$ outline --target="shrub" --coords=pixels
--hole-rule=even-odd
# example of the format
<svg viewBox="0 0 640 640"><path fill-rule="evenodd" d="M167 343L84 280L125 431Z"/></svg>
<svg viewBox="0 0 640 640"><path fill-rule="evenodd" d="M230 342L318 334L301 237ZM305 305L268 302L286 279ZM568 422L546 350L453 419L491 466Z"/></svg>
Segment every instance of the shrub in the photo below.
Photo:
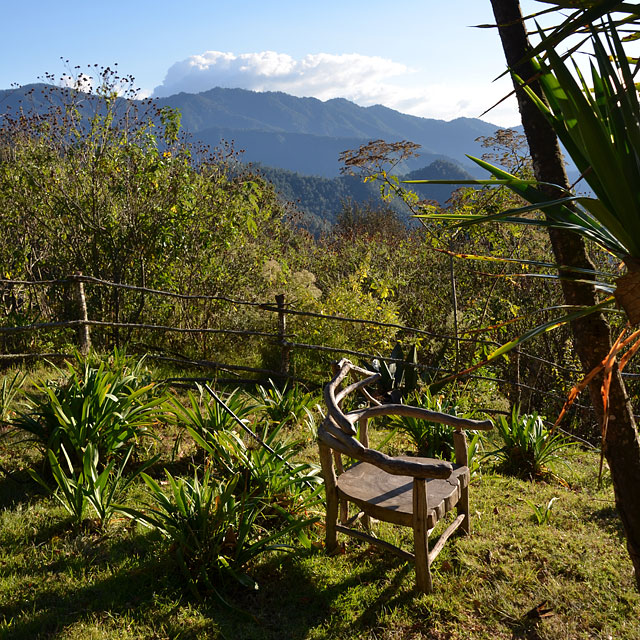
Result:
<svg viewBox="0 0 640 640"><path fill-rule="evenodd" d="M285 386L281 391L271 379L268 387L258 386L255 398L257 404L255 408L262 412L271 425L288 425L295 426L306 418L315 405L315 399L313 395L304 391L299 385Z"/></svg>
<svg viewBox="0 0 640 640"><path fill-rule="evenodd" d="M133 473L125 475L125 468L133 451L133 446L130 446L118 465L113 459L105 466L100 466L98 449L90 442L83 453L81 470L77 471L63 445L60 447L64 465L52 450L48 450L48 458L53 478L57 486L54 496L71 515L76 525L80 525L84 520L85 509L88 504L93 508L98 525L102 528L107 527L112 517L118 510L118 502L122 497L127 488L140 473L155 462L155 458L148 460ZM48 485L36 472L30 471L31 476L48 491Z"/></svg>
<svg viewBox="0 0 640 640"><path fill-rule="evenodd" d="M88 359L77 356L75 364L68 363L66 372L57 369L61 380L35 384L36 392L27 396L27 411L20 414L12 423L15 428L26 433L46 454L50 450L59 460L64 448L73 467L77 469L83 466L83 455L89 445L95 447L102 462L106 464L113 456L124 454L132 443L140 438L153 435L150 428L157 420L164 397L153 395L154 386L143 368L143 359L129 366L121 354L117 353L112 363L101 362L97 367L92 365Z"/></svg>
<svg viewBox="0 0 640 640"><path fill-rule="evenodd" d="M545 427L543 417L536 413L520 415L518 407L514 407L510 416L500 416L495 423L495 432L503 445L487 454L498 461L498 468L505 473L516 476L532 478L542 476L549 471L549 465L555 462L566 463L566 454L576 445L562 434L554 433Z"/></svg>
<svg viewBox="0 0 640 640"><path fill-rule="evenodd" d="M407 416L395 416L390 420L390 425L410 438L416 448L418 455L425 457L436 457L451 461L454 452L453 435L453 428L447 425ZM407 399L407 403L416 406L430 410L445 413L454 416L458 416L458 406L451 400L441 395L433 395L427 390L420 393L415 393Z"/></svg>
<svg viewBox="0 0 640 640"><path fill-rule="evenodd" d="M255 583L245 572L247 564L262 553L271 550L283 550L289 547L279 542L292 532L305 526L307 521L297 520L282 528L268 531L257 524L257 518L265 505L243 494L238 498L235 494L239 478L239 474L226 481L216 481L207 468L201 476L194 470L193 480L176 478L166 471L168 488L167 492L154 480L143 472L142 476L150 491L150 502L144 510L121 507L122 512L144 525L156 529L168 540L183 574L193 594L200 598L202 585L218 596L226 578L231 577L246 586L255 587Z"/></svg>

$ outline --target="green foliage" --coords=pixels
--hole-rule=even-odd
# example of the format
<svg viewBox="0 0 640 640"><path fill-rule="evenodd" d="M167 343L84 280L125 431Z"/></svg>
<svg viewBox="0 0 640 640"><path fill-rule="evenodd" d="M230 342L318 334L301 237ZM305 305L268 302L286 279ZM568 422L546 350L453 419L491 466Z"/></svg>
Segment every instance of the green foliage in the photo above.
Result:
<svg viewBox="0 0 640 640"><path fill-rule="evenodd" d="M415 446L419 456L441 458L445 460L454 460L453 428L447 425L406 416L393 416L390 421L390 426L409 437ZM407 399L407 404L459 417L470 417L466 414L460 413L457 405L453 400L442 395L432 395L429 389L415 394Z"/></svg>
<svg viewBox="0 0 640 640"><path fill-rule="evenodd" d="M308 416L308 412L312 410L316 402L315 398L312 394L307 392L299 385L286 385L281 389L270 379L268 387L257 386L255 398L256 403L255 408L263 414L271 425L285 425L294 426L300 423Z"/></svg>
<svg viewBox="0 0 640 640"><path fill-rule="evenodd" d="M122 506L121 511L144 525L158 530L170 543L179 565L193 593L200 598L202 587L218 595L226 577L232 577L245 586L257 586L245 572L246 565L265 551L288 549L280 541L294 531L305 525L305 521L297 521L284 528L269 532L260 527L256 521L264 506L243 494L239 499L234 496L239 476L235 476L227 481L215 481L208 469L199 477L197 470L192 480L184 478L175 478L166 471L168 490L164 490L155 480L146 474L141 474L150 491L150 502L144 511Z"/></svg>
<svg viewBox="0 0 640 640"><path fill-rule="evenodd" d="M142 471L153 464L157 459L151 458L132 472L124 473L134 448L132 444L117 465L113 458L107 465L100 465L98 448L92 443L88 443L83 452L81 469L77 472L63 444L60 448L60 457L50 448L47 453L52 476L57 486L54 495L59 502L71 515L76 525L83 524L86 505L90 505L95 513L98 525L102 528L106 528L117 511L119 502L123 497L128 487ZM48 484L34 471L30 470L30 476L48 491ZM60 458L64 459L64 468L60 461Z"/></svg>
<svg viewBox="0 0 640 640"><path fill-rule="evenodd" d="M545 51L545 59L533 60L546 102L519 78L524 90L547 118L596 197L578 197L558 186L550 197L548 185L534 186L535 181L525 180L482 160L471 158L494 176L490 181L475 181L475 184L504 184L529 203L526 207L511 208L492 215L444 216L458 218L463 226L491 220L564 229L581 235L633 266L635 260L640 259L640 245L637 240L640 217L640 203L637 186L640 182L640 102L633 72L614 22L609 20L604 28L604 38L592 27L589 41L594 49L594 61L590 65L591 79L588 83L574 61L574 74L563 58L555 51L551 40L543 39L541 46ZM539 209L545 212L545 217L533 218L523 215ZM595 282L602 290L611 290L605 283ZM594 281L599 274L587 273L586 277Z"/></svg>
<svg viewBox="0 0 640 640"><path fill-rule="evenodd" d="M21 413L11 423L20 432L25 433L43 450L50 460L49 451L59 459L63 446L75 469L82 466L84 455L89 445L94 446L103 464L115 456L122 456L132 443L143 437L153 437L151 428L160 415L164 397L154 393L154 386L144 368L144 359L140 359L131 366L116 352L116 358L110 363L101 362L97 367L92 365L90 358L76 357L75 363L67 363L66 371L55 369L61 378L56 381L41 381L35 385L36 391L27 395L26 411Z"/></svg>
<svg viewBox="0 0 640 640"><path fill-rule="evenodd" d="M292 523L318 503L321 484L317 466L294 461L304 441L283 436L285 428L292 429L309 422L313 397L297 386L280 390L272 383L269 388L258 387L261 402L249 406L236 389L225 400L225 404L240 417L256 411L261 412L267 420L255 420L258 426L263 425L255 440L248 434L239 435L236 423L229 414L217 404L205 404L205 416L193 394L188 394L192 407L185 407L176 400L172 400L179 426L183 425L195 443L207 457L207 470L222 477L238 476L242 479L237 484L237 494L248 497L262 505L261 521L268 518L273 526L280 526L283 522ZM300 540L309 543L304 533L300 530Z"/></svg>
<svg viewBox="0 0 640 640"><path fill-rule="evenodd" d="M263 516L280 521L295 521L315 507L321 502L322 480L319 474L319 466L314 464L295 462L302 441L296 439L283 437L282 433L285 423L281 422L272 427L266 424L259 436L272 451L256 442L247 447L245 461L245 489L249 495L260 501L264 506ZM303 543L308 544L304 531L300 530L300 538Z"/></svg>
<svg viewBox="0 0 640 640"><path fill-rule="evenodd" d="M17 399L21 392L28 375L17 370L13 376L5 375L2 379L0 386L0 423L9 421L14 412Z"/></svg>
<svg viewBox="0 0 640 640"><path fill-rule="evenodd" d="M107 534L89 529L65 530L57 504L37 498L16 502L8 500L16 485L5 481L0 488L4 507L0 513L0 594L3 604L0 634L15 640L25 640L48 635L65 640L96 638L222 638L335 638L357 640L406 635L409 628L423 635L433 628L454 638L511 638L522 629L545 640L558 640L610 636L620 640L636 640L640 635L640 596L635 586L631 561L621 538L620 522L613 506L613 490L610 482L597 486L597 452L583 452L574 460L568 479L572 488L508 477L488 471L471 489L473 535L459 538L443 550L437 567L442 576L432 597L414 596L414 575L408 563L349 538L342 553L329 557L321 549L293 554L262 554L243 568L261 585L258 593L235 588L234 578L219 582L219 590L228 603L245 611L244 617L210 597L201 603L184 593L169 539L159 547L170 551L158 554L159 535L114 518ZM538 527L527 501L543 505L558 496L549 524ZM411 529L383 526L382 532L389 541L411 545ZM555 614L532 620L529 611L544 601ZM140 510L142 487L130 486L128 504ZM164 474L155 480L168 495L171 489ZM10 464L5 451L0 450L0 465ZM199 583L200 594L207 596L207 586Z"/></svg>
<svg viewBox="0 0 640 640"><path fill-rule="evenodd" d="M533 511L533 518L538 525L549 525L551 521L551 516L552 508L558 497L553 497L548 501L546 505L541 505L528 501L527 502Z"/></svg>
<svg viewBox="0 0 640 640"><path fill-rule="evenodd" d="M130 101L134 94L133 78L120 78L113 70L91 71L99 76L94 93L88 86L61 91L51 88L51 107L45 114L5 116L0 130L0 258L4 277L24 279L60 278L76 272L98 276L106 280L167 290L214 289L230 282L245 283L254 255L243 250L266 226L277 227L282 212L271 187L262 180L245 172L231 171L237 165L234 151L227 147L210 152L188 146L180 133L180 115L176 110L156 109L151 102ZM120 290L92 288L87 297L92 316L105 320L144 322L144 297ZM69 292L56 289L40 300L25 296L12 305L11 325L25 324L39 316L65 318L69 313ZM165 299L153 309L155 323L189 312ZM100 344L101 333L95 332L93 344ZM116 343L124 331L114 329Z"/></svg>
<svg viewBox="0 0 640 640"><path fill-rule="evenodd" d="M408 231L406 219L401 218L397 211L386 202L380 202L370 201L362 203L351 200L343 200L342 206L335 223L334 233L340 234L351 240L357 238L368 237L373 240L384 236L388 238L401 238L407 235Z"/></svg>
<svg viewBox="0 0 640 640"><path fill-rule="evenodd" d="M47 452L51 473L59 490L54 495L66 511L70 513L76 525L80 524L83 520L85 509L87 502L87 496L82 481L83 472L78 476L75 471L72 462L67 453L64 445L60 445L60 453L63 458L68 470L68 474L64 471L56 454L51 449ZM49 487L36 472L32 470L30 476L48 491Z"/></svg>
<svg viewBox="0 0 640 640"><path fill-rule="evenodd" d="M393 361L388 363L381 359L374 359L371 365L371 369L381 374L378 383L381 392L388 401L397 403L402 402L403 398L414 392L417 386L419 377L417 367L413 366L418 364L417 348L415 344L411 346L407 354L406 362L401 344L397 343L389 356Z"/></svg>
<svg viewBox="0 0 640 640"><path fill-rule="evenodd" d="M187 394L189 405L182 404L176 397L171 397L170 404L178 425L185 428L196 443L200 447L210 455L212 464L227 472L233 473L239 461L244 459L244 446L242 441L235 432L235 422L232 415L211 398L204 396L203 388L198 385L199 395L198 399L191 391ZM224 398L224 403L243 421L255 408L244 399L237 388ZM180 444L178 439L176 447Z"/></svg>
<svg viewBox="0 0 640 640"><path fill-rule="evenodd" d="M537 62L542 87L550 107L545 106L530 90L529 95L545 113L572 158L598 198L580 198L577 204L586 210L587 217L577 229L621 257L629 256L640 258L638 235L640 220L640 202L638 198L638 187L640 180L640 104L632 70L615 26L610 20L605 33L606 46L596 31L592 30L590 41L594 48L596 64L591 64L591 87L580 75L577 83L563 60L551 46L547 51L547 62ZM552 208L549 216L562 224L572 222L565 211L556 213Z"/></svg>
<svg viewBox="0 0 640 640"><path fill-rule="evenodd" d="M514 407L510 416L499 416L495 423L495 431L502 445L485 455L497 460L499 469L510 475L533 478L542 476L550 471L549 466L555 463L566 464L566 455L575 449L575 444L564 435L550 431L544 424L543 417L536 413L520 415L518 407Z"/></svg>

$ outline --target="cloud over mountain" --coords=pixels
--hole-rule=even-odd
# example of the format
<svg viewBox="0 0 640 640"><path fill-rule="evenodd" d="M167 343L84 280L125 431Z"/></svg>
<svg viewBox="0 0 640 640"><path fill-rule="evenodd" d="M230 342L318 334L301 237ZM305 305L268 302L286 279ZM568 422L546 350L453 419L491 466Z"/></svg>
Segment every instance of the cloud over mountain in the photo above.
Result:
<svg viewBox="0 0 640 640"><path fill-rule="evenodd" d="M167 96L181 91L196 93L218 86L229 88L241 88L260 91L281 91L301 97L313 96L324 100L340 96L357 101L372 101L378 95L383 95L385 82L390 78L408 73L406 66L387 59L356 54L310 54L298 60L288 55L271 51L238 54L215 51L208 51L202 54L192 56L171 66L162 85L155 89L154 96Z"/></svg>
<svg viewBox="0 0 640 640"><path fill-rule="evenodd" d="M322 100L341 97L365 106L380 104L414 115L448 119L461 116L476 117L510 90L499 86L488 92L486 87L479 91L468 78L453 79L446 84L428 84L416 77L415 71L402 64L386 58L356 54L309 54L298 60L287 54L270 51L237 54L228 52L208 51L175 63L169 69L162 84L155 88L153 96L164 97L181 92L198 93L215 87L248 89L258 91L281 91L299 97L315 97ZM504 105L500 111L492 113L492 120L510 125L516 121L512 105Z"/></svg>

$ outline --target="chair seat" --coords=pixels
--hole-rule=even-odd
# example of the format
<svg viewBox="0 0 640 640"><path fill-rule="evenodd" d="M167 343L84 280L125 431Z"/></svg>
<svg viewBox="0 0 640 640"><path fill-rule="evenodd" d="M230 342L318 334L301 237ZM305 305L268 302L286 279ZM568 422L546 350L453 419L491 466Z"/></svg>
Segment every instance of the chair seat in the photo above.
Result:
<svg viewBox="0 0 640 640"><path fill-rule="evenodd" d="M367 514L377 519L399 525L412 526L413 510L413 480L410 476L392 475L369 463L361 462L349 468L337 478L337 488L339 497L355 503ZM430 529L450 510L454 508L460 498L461 489L468 485L470 474L467 466L453 465L454 469L450 477L446 479L427 479L428 528ZM412 458L405 456L403 458L429 463L437 463L442 461L428 458Z"/></svg>

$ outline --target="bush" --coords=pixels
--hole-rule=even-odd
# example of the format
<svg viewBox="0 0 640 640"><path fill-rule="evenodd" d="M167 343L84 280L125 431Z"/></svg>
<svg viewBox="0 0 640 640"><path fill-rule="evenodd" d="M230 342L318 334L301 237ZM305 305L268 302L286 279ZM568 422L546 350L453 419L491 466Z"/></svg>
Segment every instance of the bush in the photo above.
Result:
<svg viewBox="0 0 640 640"><path fill-rule="evenodd" d="M566 454L576 445L566 437L550 430L545 427L543 417L536 413L520 415L518 407L514 407L510 416L500 416L495 423L495 432L501 442L502 446L486 454L498 461L498 468L506 474L515 476L532 478L539 477L550 471L549 465L555 463L566 463Z"/></svg>
<svg viewBox="0 0 640 640"><path fill-rule="evenodd" d="M447 460L452 460L454 456L453 428L447 425L407 416L393 416L390 425L410 438L417 450L418 455L425 457L435 457ZM420 393L415 393L407 399L407 404L438 412L446 413L453 416L467 417L459 414L457 404L441 395L433 395L427 390Z"/></svg>
<svg viewBox="0 0 640 640"><path fill-rule="evenodd" d="M267 531L256 522L265 505L243 494L238 498L235 493L240 476L236 475L227 481L215 481L207 468L200 476L195 470L192 480L176 478L166 471L168 490L164 491L156 481L146 474L142 476L150 491L150 501L145 510L122 507L122 512L144 525L156 529L169 541L182 572L195 596L200 598L202 585L218 596L226 578L231 577L246 586L255 587L255 582L244 572L248 563L266 551L288 549L279 541L309 523L303 520L295 520L285 527Z"/></svg>
<svg viewBox="0 0 640 640"><path fill-rule="evenodd" d="M28 433L28 440L34 441L48 457L50 451L60 461L64 449L74 470L83 467L84 453L89 445L95 447L101 462L106 465L114 456L122 456L132 443L143 437L153 436L151 428L161 413L160 408L165 398L154 394L154 386L143 366L144 358L131 364L122 354L116 351L112 361L94 366L89 358L77 356L75 363L67 363L67 371L56 369L60 376L60 380L47 382L43 381L35 385L36 392L27 395L27 411L19 414L12 424L17 430Z"/></svg>

